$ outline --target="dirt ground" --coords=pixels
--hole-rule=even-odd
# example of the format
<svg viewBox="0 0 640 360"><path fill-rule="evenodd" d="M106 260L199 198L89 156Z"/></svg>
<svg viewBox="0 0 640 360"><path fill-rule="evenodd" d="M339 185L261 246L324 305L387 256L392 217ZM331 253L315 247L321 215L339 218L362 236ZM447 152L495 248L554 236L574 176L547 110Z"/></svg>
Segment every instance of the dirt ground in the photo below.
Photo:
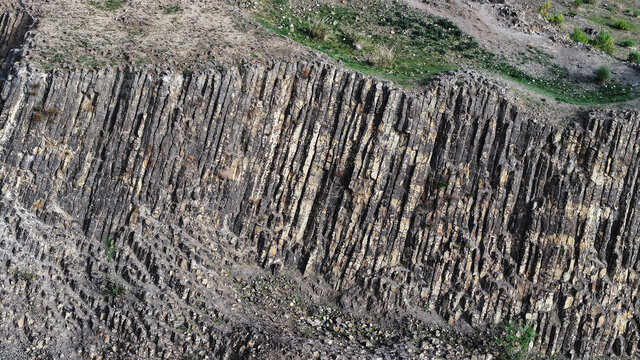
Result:
<svg viewBox="0 0 640 360"><path fill-rule="evenodd" d="M511 0L501 4L491 4L466 0L434 1L425 3L421 0L404 0L411 6L435 15L448 18L455 23L465 32L491 51L509 57L515 57L532 47L539 49L552 56L553 63L566 67L574 79L587 80L593 77L593 69L603 65L610 66L614 75L619 78L623 78L636 85L640 85L640 71L608 55L589 46L575 43L566 36L566 29L550 24L536 13L538 2ZM536 76L542 69L535 64L528 63L521 66L524 71ZM538 98L516 84L510 85L520 91L520 95ZM540 110L548 109L550 103L542 101ZM552 104L556 109L573 107L560 104ZM628 106L637 106L638 101L632 101Z"/></svg>
<svg viewBox="0 0 640 360"><path fill-rule="evenodd" d="M315 59L316 53L285 39L271 34L250 19L240 3L216 0L184 0L166 1L126 0L120 8L113 10L104 10L102 5L105 0L94 1L78 0L52 1L29 1L1 0L0 7L4 11L20 7L20 3L38 18L38 25L34 32L31 49L26 59L45 68L59 67L63 68L113 66L128 64L142 65L149 64L162 64L172 68L187 68L200 64L231 64L278 59L284 57L288 59Z"/></svg>

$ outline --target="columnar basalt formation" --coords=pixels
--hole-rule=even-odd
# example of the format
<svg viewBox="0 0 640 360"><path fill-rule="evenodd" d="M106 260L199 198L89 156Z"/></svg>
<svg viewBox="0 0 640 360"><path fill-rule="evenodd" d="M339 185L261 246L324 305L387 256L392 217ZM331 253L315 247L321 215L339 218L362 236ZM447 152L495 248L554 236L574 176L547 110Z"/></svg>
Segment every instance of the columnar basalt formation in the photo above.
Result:
<svg viewBox="0 0 640 360"><path fill-rule="evenodd" d="M136 344L140 356L176 356L182 340L169 325L167 313L199 314L197 322L209 336L197 340L220 356L260 356L261 334L225 333L211 325L216 314L206 304L223 293L211 287L222 274L212 270L227 258L255 262L270 270L294 269L308 278L320 277L334 288L343 307L385 316L413 309L433 312L452 324L466 323L478 329L507 320L528 321L539 334L540 351L579 356L610 354L637 356L640 337L638 310L639 225L637 192L639 163L638 111L599 111L562 126L524 115L499 89L472 72L441 78L419 94L406 93L384 83L350 71L309 63L274 63L270 65L215 69L191 76L148 69L37 72L24 63L13 68L1 91L0 105L1 267L35 266L43 282L36 291L24 289L3 293L0 333L21 344L40 337L43 354L68 345L56 334L87 335L83 349L99 349L97 333L115 344ZM100 274L110 269L121 275L128 288L139 289L139 301L114 312L100 292ZM102 239L110 239L117 248L113 262L104 260ZM42 318L31 316L23 294L29 294ZM9 275L0 284L11 290Z"/></svg>

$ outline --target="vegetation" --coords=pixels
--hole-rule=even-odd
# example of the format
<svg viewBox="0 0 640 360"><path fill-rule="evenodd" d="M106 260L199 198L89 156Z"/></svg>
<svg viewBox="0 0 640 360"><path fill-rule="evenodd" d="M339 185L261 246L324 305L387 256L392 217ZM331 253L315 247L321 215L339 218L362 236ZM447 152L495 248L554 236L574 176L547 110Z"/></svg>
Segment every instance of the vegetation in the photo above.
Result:
<svg viewBox="0 0 640 360"><path fill-rule="evenodd" d="M123 7L123 1L121 0L105 0L101 1L90 1L89 4L101 10L108 11L114 11L119 9Z"/></svg>
<svg viewBox="0 0 640 360"><path fill-rule="evenodd" d="M102 243L105 249L105 254L108 262L112 262L115 257L115 247L111 239L107 236L106 236L102 238Z"/></svg>
<svg viewBox="0 0 640 360"><path fill-rule="evenodd" d="M500 358L506 360L518 360L525 359L529 353L529 347L537 335L531 326L526 326L526 327L509 322L504 327L501 333L501 336L495 340L496 344L501 347L503 353Z"/></svg>
<svg viewBox="0 0 640 360"><path fill-rule="evenodd" d="M392 67L395 56L394 50L389 48L382 46L376 50L374 60L375 65L382 68L390 68Z"/></svg>
<svg viewBox="0 0 640 360"><path fill-rule="evenodd" d="M627 60L632 63L639 64L640 64L640 52L636 51L633 51L629 53L628 58Z"/></svg>
<svg viewBox="0 0 640 360"><path fill-rule="evenodd" d="M598 79L601 83L604 83L610 80L612 76L610 67L606 66L601 66L597 68L594 72L594 73Z"/></svg>
<svg viewBox="0 0 640 360"><path fill-rule="evenodd" d="M631 29L629 23L623 20L619 20L615 22L614 26L616 29L623 30L627 31Z"/></svg>
<svg viewBox="0 0 640 360"><path fill-rule="evenodd" d="M273 32L325 53L345 66L367 74L383 77L405 86L419 85L434 74L463 67L483 70L516 82L534 91L564 102L576 104L600 104L630 100L638 94L633 86L611 83L605 87L575 79L566 68L557 65L550 61L551 56L531 47L530 54L522 55L521 59L510 58L489 52L468 36L449 20L425 15L398 1L391 2L391 6L376 2L370 3L363 12L349 6L318 5L312 9L294 7L286 0L262 0L254 15L257 21ZM613 38L604 33L590 42L605 51L613 46ZM531 75L517 67L518 62L534 62L544 75ZM589 42L589 38L579 29L574 31L576 41Z"/></svg>
<svg viewBox="0 0 640 360"><path fill-rule="evenodd" d="M610 55L613 53L613 48L615 41L611 35L604 31L602 31L595 36L589 43L594 47Z"/></svg>
<svg viewBox="0 0 640 360"><path fill-rule="evenodd" d="M35 278L35 274L32 272L16 271L13 276L15 281L20 281L20 280L24 281L28 284L30 284L33 280Z"/></svg>
<svg viewBox="0 0 640 360"><path fill-rule="evenodd" d="M589 42L589 38L585 32L578 28L575 28L573 32L570 36L571 40L582 43L586 44Z"/></svg>
<svg viewBox="0 0 640 360"><path fill-rule="evenodd" d="M546 1L538 8L538 12L543 18L548 20L550 16L550 15L549 11L552 5L551 1Z"/></svg>
<svg viewBox="0 0 640 360"><path fill-rule="evenodd" d="M54 117L58 114L58 110L56 108L52 107L47 109L44 112L47 117Z"/></svg>
<svg viewBox="0 0 640 360"><path fill-rule="evenodd" d="M635 42L633 40L627 39L626 40L622 40L619 44L620 46L630 48L635 46Z"/></svg>
<svg viewBox="0 0 640 360"><path fill-rule="evenodd" d="M548 20L552 23L556 24L560 24L564 23L564 19L565 21L563 14L554 14L550 16Z"/></svg>
<svg viewBox="0 0 640 360"><path fill-rule="evenodd" d="M118 281L112 278L107 276L105 280L105 284L101 287L103 294L112 297L119 297L124 295L127 293L127 289Z"/></svg>
<svg viewBox="0 0 640 360"><path fill-rule="evenodd" d="M173 4L173 5L160 6L160 8L164 14L168 15L173 14L181 13L183 10L181 6L177 4Z"/></svg>
<svg viewBox="0 0 640 360"><path fill-rule="evenodd" d="M322 21L314 21L310 26L309 33L312 38L319 41L327 41L329 36L329 30L326 24Z"/></svg>

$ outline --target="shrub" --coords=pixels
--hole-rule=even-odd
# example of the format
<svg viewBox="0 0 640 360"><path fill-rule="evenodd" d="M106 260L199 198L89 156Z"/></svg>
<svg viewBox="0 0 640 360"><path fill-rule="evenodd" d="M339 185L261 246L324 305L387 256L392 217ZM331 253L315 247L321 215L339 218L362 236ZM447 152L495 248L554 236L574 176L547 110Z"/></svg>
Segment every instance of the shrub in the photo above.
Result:
<svg viewBox="0 0 640 360"><path fill-rule="evenodd" d="M551 1L547 1L541 5L538 9L538 13L545 19L549 19L550 13L549 15L549 11L551 7L552 6Z"/></svg>
<svg viewBox="0 0 640 360"><path fill-rule="evenodd" d="M394 50L389 48L382 46L376 50L374 60L375 65L379 67L388 68L392 66L395 56Z"/></svg>
<svg viewBox="0 0 640 360"><path fill-rule="evenodd" d="M564 22L564 18L563 14L554 14L550 16L549 21L552 23L556 24L560 24Z"/></svg>
<svg viewBox="0 0 640 360"><path fill-rule="evenodd" d="M605 65L597 68L594 72L594 73L600 82L604 83L611 79L611 68Z"/></svg>
<svg viewBox="0 0 640 360"><path fill-rule="evenodd" d="M578 13L574 10L571 10L566 13L570 16L575 16L573 17L577 16Z"/></svg>
<svg viewBox="0 0 640 360"><path fill-rule="evenodd" d="M628 57L628 61L633 63L640 64L640 52L636 51L633 51L629 53Z"/></svg>
<svg viewBox="0 0 640 360"><path fill-rule="evenodd" d="M589 39L586 33L580 29L579 28L575 28L573 32L570 36L570 39L576 42L583 43L585 44L589 42Z"/></svg>
<svg viewBox="0 0 640 360"><path fill-rule="evenodd" d="M583 0L573 0L572 4L577 7L581 7L579 6L583 5Z"/></svg>
<svg viewBox="0 0 640 360"><path fill-rule="evenodd" d="M602 31L596 35L594 39L592 39L589 43L596 48L603 51L608 54L611 55L613 51L613 47L615 40L611 35L606 32Z"/></svg>
<svg viewBox="0 0 640 360"><path fill-rule="evenodd" d="M635 46L635 44L633 40L627 39L620 42L619 45L623 47L627 47L627 48Z"/></svg>
<svg viewBox="0 0 640 360"><path fill-rule="evenodd" d="M630 26L629 23L623 20L619 20L615 22L614 27L614 28L622 30L626 30L626 31L630 30Z"/></svg>
<svg viewBox="0 0 640 360"><path fill-rule="evenodd" d="M316 21L311 24L310 29L310 36L314 39L321 41L325 41L328 39L329 31L328 27L325 23L320 21Z"/></svg>
<svg viewBox="0 0 640 360"><path fill-rule="evenodd" d="M584 0L584 3L587 4L594 4L598 1L596 0Z"/></svg>
<svg viewBox="0 0 640 360"><path fill-rule="evenodd" d="M635 17L639 17L640 15L640 10L634 10L633 12L633 16Z"/></svg>
<svg viewBox="0 0 640 360"><path fill-rule="evenodd" d="M531 343L537 335L531 326L523 327L510 322L508 322L502 331L502 336L494 341L495 343L501 347L504 354L504 356L499 358L518 360L524 359L528 357L529 347Z"/></svg>

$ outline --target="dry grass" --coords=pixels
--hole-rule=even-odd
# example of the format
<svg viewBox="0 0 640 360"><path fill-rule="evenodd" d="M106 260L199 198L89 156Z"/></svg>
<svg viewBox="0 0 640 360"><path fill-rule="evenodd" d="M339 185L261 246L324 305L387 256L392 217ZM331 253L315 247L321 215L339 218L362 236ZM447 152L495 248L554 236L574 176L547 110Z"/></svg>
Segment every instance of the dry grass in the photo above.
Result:
<svg viewBox="0 0 640 360"><path fill-rule="evenodd" d="M310 33L311 37L315 39L320 41L324 41L328 40L329 36L329 29L327 25L323 22L321 21L315 21L317 22L313 22L310 26Z"/></svg>
<svg viewBox="0 0 640 360"><path fill-rule="evenodd" d="M375 52L373 61L376 66L384 68L390 68L393 64L395 57L395 53L393 49L384 46L380 46Z"/></svg>

